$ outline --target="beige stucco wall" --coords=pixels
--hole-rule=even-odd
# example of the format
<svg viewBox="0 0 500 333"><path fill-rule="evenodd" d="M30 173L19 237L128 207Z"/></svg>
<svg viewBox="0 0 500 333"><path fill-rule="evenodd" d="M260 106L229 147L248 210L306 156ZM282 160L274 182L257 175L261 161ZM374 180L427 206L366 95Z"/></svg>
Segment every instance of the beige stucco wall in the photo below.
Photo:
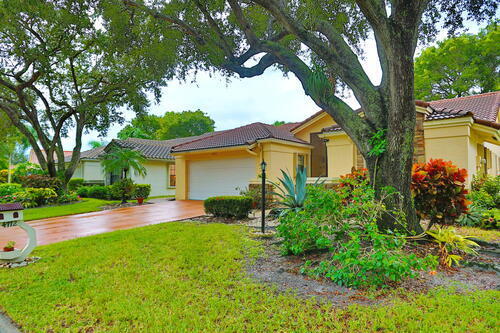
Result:
<svg viewBox="0 0 500 333"><path fill-rule="evenodd" d="M136 174L132 171L130 177L135 183L140 184L151 184L151 191L150 196L154 196L175 195L175 189L168 186L168 176L169 178L168 169L168 165L174 162L167 161L163 161L147 160L143 165L147 171L147 175L143 177Z"/></svg>
<svg viewBox="0 0 500 333"><path fill-rule="evenodd" d="M92 161L84 160L86 161L81 161L81 165L82 171L80 179L81 178L82 178L87 182L104 182L105 178L105 175L103 171L101 166L100 161Z"/></svg>
<svg viewBox="0 0 500 333"><path fill-rule="evenodd" d="M332 126L336 124L332 118L325 111L316 117L305 124L292 131L296 137L310 143L310 133L317 133L321 132L324 128Z"/></svg>
<svg viewBox="0 0 500 333"><path fill-rule="evenodd" d="M352 167L355 165L356 157L356 148L352 140L343 132L331 133L323 136L329 141L326 144L327 148L328 174L328 178L337 178L351 172Z"/></svg>
<svg viewBox="0 0 500 333"><path fill-rule="evenodd" d="M289 171L294 174L296 167L298 154L303 154L308 155L311 149L306 146L288 144L284 142L271 140L254 145L249 149L241 147L211 150L212 151L201 151L175 154L175 158L177 177L176 200L187 200L189 184L189 166L190 162L210 159L221 159L245 157L255 157L255 178L250 182L259 184L260 166L263 157L267 164L266 173L267 179L273 181L277 181L277 177L281 177L281 170Z"/></svg>

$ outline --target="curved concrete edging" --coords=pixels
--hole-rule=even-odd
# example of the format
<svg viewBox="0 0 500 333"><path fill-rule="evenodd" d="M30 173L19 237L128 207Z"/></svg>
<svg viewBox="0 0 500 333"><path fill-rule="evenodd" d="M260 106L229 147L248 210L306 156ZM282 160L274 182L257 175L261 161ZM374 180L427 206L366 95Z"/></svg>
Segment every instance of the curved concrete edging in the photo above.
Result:
<svg viewBox="0 0 500 333"><path fill-rule="evenodd" d="M21 332L17 327L13 321L6 315L4 313L0 312L0 333L19 333Z"/></svg>

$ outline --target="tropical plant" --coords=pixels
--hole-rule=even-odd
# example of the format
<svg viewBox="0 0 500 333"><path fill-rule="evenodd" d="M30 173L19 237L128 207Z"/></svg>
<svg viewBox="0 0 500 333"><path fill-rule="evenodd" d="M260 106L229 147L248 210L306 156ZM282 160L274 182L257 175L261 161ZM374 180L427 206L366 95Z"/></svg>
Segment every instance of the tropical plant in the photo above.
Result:
<svg viewBox="0 0 500 333"><path fill-rule="evenodd" d="M490 209L495 207L495 201L493 197L487 192L482 189L480 190L476 190L472 191L467 195L467 199L472 202L473 206L480 207L484 209Z"/></svg>
<svg viewBox="0 0 500 333"><path fill-rule="evenodd" d="M283 178L278 178L280 183L269 181L273 186L279 190L279 192L272 192L272 194L277 196L282 199L279 202L282 206L280 215L284 215L290 211L299 211L303 206L307 196L307 192L306 188L307 182L307 172L306 168L297 168L295 180L286 172L282 170L281 171Z"/></svg>
<svg viewBox="0 0 500 333"><path fill-rule="evenodd" d="M15 202L21 202L25 208L37 207L43 205L53 203L57 200L57 193L53 189L49 188L25 188L21 191L13 194Z"/></svg>
<svg viewBox="0 0 500 333"><path fill-rule="evenodd" d="M445 161L441 159L432 159L426 163L418 163L413 166L412 184L415 206L420 217L430 219L429 228L436 223L452 224L462 213L467 212L467 207L470 202L466 198L467 191L465 188L466 184L467 170L459 168L450 161Z"/></svg>
<svg viewBox="0 0 500 333"><path fill-rule="evenodd" d="M0 196L10 195L20 191L22 191L22 186L21 184L11 183L6 183L4 184L0 184Z"/></svg>
<svg viewBox="0 0 500 333"><path fill-rule="evenodd" d="M124 148L119 147L115 146L108 152L104 155L101 164L105 172L110 173L119 173L121 179L127 178L129 170L133 170L137 174L144 177L147 173L147 169L143 165L145 159L141 153L132 149Z"/></svg>
<svg viewBox="0 0 500 333"><path fill-rule="evenodd" d="M485 210L481 207L474 204L468 207L468 211L463 213L456 221L458 225L462 226L477 227L481 226L481 225L483 214Z"/></svg>
<svg viewBox="0 0 500 333"><path fill-rule="evenodd" d="M500 209L496 208L495 208L483 212L482 215L480 227L484 229L500 229Z"/></svg>
<svg viewBox="0 0 500 333"><path fill-rule="evenodd" d="M463 257L456 253L476 254L477 252L473 247L480 247L477 243L469 239L470 237L457 234L454 228L450 227L442 227L438 225L435 230L427 230L426 233L432 237L439 247L439 261L442 267L450 267L453 265L459 265Z"/></svg>
<svg viewBox="0 0 500 333"><path fill-rule="evenodd" d="M63 185L61 180L56 177L52 177L45 175L31 174L33 175L24 176L20 177L21 179L21 183L24 187L35 188L51 188L58 193L61 193Z"/></svg>

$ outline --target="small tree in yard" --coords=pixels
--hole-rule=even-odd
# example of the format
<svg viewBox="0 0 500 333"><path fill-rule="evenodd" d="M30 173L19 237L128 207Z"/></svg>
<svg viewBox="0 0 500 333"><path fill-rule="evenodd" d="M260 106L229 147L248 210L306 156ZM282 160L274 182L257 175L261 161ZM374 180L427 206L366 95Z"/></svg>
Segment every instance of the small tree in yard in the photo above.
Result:
<svg viewBox="0 0 500 333"><path fill-rule="evenodd" d="M218 70L227 75L236 74L243 78L255 77L263 74L271 66L293 74L300 82L306 94L333 118L352 139L367 162L367 166L378 197L382 197L382 189L389 186L400 192L401 196L393 196L385 201L389 207L402 207L406 214L409 230L422 232L415 210L410 190L415 122L414 75L413 59L419 36L424 40L437 34L435 24L444 16L444 25L452 32L463 26L463 16L478 20L488 19L496 14L497 2L493 0L390 0L326 0L322 1L238 0L193 0L157 1L153 5L131 0L113 0L123 5L124 12L128 11L128 19L118 15L110 18L118 28L136 31L136 38L164 41L156 50L178 59L178 74L182 78L191 70L207 69ZM373 84L362 66L359 58L362 54L363 41L373 34L375 40L382 74L380 85ZM335 94L343 87L349 88L363 109L363 116L359 115ZM381 155L372 155L372 139L376 133L383 133L387 148ZM380 221L381 228L394 228L393 220L387 218Z"/></svg>
<svg viewBox="0 0 500 333"><path fill-rule="evenodd" d="M140 152L133 150L125 148L116 147L112 147L110 152L106 153L103 157L101 164L105 172L110 173L119 173L121 179L126 179L130 170L134 171L141 176L145 176L147 173L147 171L143 165L145 159Z"/></svg>
<svg viewBox="0 0 500 333"><path fill-rule="evenodd" d="M155 64L151 57L146 62L141 58L149 51L137 43L131 44L126 38L121 40L110 38L110 32L104 18L115 10L99 1L83 0L66 0L44 1L17 0L13 1L0 1L0 112L8 116L13 125L28 139L42 167L53 177L61 175L65 185L73 174L79 160L83 133L94 129L104 135L111 124L124 121L120 107L127 106L140 114L148 104L145 91L154 91L159 98L159 86L164 83L165 71L158 76L154 74L158 66L169 67L164 57L161 64ZM65 161L61 139L70 135L75 137L73 152L69 162Z"/></svg>

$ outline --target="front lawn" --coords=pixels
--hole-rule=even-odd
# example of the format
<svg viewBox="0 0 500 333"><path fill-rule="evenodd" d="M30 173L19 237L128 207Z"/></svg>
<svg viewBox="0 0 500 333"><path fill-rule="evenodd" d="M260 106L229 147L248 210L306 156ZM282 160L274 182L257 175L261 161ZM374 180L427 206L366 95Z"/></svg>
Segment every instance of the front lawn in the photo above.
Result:
<svg viewBox="0 0 500 333"><path fill-rule="evenodd" d="M86 198L79 202L75 203L64 204L53 206L42 207L26 209L24 212L24 217L25 221L41 219L60 216L91 212L100 210L100 207L111 204L119 202L120 201L112 201L88 198Z"/></svg>
<svg viewBox="0 0 500 333"><path fill-rule="evenodd" d="M33 254L43 258L38 263L15 270L0 269L0 310L4 311L28 332L90 331L97 332L235 331L400 331L459 331L480 332L491 331L500 325L499 291L480 291L464 294L456 294L449 290L435 290L426 295L407 295L380 306L353 306L343 309L286 294L279 294L274 290L246 277L244 258L253 256L261 251L257 241L250 240L244 227L216 224L168 223L158 225L110 233L39 247Z"/></svg>

